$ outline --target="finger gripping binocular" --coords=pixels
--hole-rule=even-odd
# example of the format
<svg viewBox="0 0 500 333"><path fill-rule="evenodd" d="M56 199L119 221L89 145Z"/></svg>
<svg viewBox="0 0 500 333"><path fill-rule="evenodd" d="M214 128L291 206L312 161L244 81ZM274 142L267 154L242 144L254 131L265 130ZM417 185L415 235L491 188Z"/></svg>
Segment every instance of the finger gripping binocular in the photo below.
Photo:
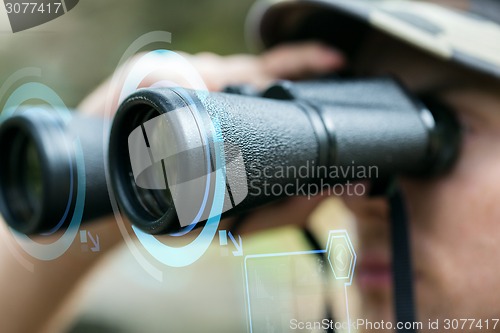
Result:
<svg viewBox="0 0 500 333"><path fill-rule="evenodd" d="M75 115L70 122L64 122L53 112L38 112L34 109L16 113L0 125L0 150L4 156L0 163L0 211L10 227L27 234L51 232L67 227L73 211L79 207L76 199L83 188L85 193L83 221L111 213L104 166L108 163L111 185L121 210L135 226L150 234L172 233L188 226L244 212L289 195L304 195L304 186L322 189L329 185L346 183L359 179L383 182L396 176L431 177L442 173L450 167L458 154L461 130L452 115L438 103L415 98L391 77L370 79L341 79L306 82L279 81L261 93L244 86L231 87L220 93L203 92L180 88L141 89L125 99L116 114L110 133L107 160L103 154L105 126L103 119ZM376 173L357 172L376 168Z"/></svg>

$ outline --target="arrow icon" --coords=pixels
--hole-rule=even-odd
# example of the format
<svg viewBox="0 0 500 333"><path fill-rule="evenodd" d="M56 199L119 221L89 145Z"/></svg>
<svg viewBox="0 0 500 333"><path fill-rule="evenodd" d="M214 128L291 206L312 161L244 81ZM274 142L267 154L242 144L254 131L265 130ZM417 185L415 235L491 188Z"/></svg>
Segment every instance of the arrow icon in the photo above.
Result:
<svg viewBox="0 0 500 333"><path fill-rule="evenodd" d="M239 240L239 244L238 241L237 243L231 232L228 232L228 235L231 240L236 248L238 250L232 252L234 256L243 256L243 248L241 236L238 235Z"/></svg>
<svg viewBox="0 0 500 333"><path fill-rule="evenodd" d="M336 260L337 258L337 261L342 265L340 266L344 266L344 264L343 259L341 254L338 254Z"/></svg>
<svg viewBox="0 0 500 333"><path fill-rule="evenodd" d="M89 238L93 245L94 246L90 248L92 252L99 252L100 250L99 236L96 233L96 238L95 238L91 235L90 231L82 230L80 232L80 241L82 244L86 244ZM81 245L84 246L84 251L87 251L88 248L87 245Z"/></svg>
<svg viewBox="0 0 500 333"><path fill-rule="evenodd" d="M346 263L347 255L347 251L343 245L339 244L335 248L334 252L336 252L335 259L335 266L340 270L345 270L347 266L347 261Z"/></svg>
<svg viewBox="0 0 500 333"><path fill-rule="evenodd" d="M93 238L90 232L91 231L88 231L88 235L90 239L94 246L91 249L92 252L99 252L100 250L99 237L96 233L96 240Z"/></svg>

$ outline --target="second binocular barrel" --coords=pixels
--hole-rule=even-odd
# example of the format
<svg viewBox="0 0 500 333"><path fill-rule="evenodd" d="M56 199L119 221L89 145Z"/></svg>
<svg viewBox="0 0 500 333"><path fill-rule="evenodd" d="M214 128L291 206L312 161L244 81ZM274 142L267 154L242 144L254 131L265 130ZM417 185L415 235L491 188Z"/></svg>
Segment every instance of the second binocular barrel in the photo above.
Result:
<svg viewBox="0 0 500 333"><path fill-rule="evenodd" d="M81 221L94 219L112 212L107 189L104 166L104 119L97 117L92 117L76 114L72 116L44 106L26 106L22 110L18 110L0 124L0 151L4 157L0 160L0 211L8 225L19 232L27 234L51 233L66 229L75 217L78 225Z"/></svg>

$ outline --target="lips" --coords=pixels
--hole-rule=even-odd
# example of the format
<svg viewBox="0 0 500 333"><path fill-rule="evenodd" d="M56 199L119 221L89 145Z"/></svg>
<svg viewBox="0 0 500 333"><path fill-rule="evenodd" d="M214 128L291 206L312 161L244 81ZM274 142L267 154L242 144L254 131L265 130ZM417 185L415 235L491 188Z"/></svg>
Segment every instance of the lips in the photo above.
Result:
<svg viewBox="0 0 500 333"><path fill-rule="evenodd" d="M387 256L367 252L360 255L359 263L356 268L355 277L360 288L365 291L383 291L388 290L391 288L393 280L391 263Z"/></svg>

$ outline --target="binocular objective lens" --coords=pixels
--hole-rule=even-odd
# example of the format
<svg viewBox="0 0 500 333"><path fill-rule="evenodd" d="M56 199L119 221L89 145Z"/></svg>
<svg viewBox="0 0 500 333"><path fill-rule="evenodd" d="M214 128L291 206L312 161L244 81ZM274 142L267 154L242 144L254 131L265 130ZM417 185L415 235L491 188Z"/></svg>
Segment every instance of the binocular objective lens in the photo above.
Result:
<svg viewBox="0 0 500 333"><path fill-rule="evenodd" d="M24 162L21 166L24 168L23 173L25 193L27 193L28 200L32 203L33 206L39 206L42 198L43 185L42 176L41 164L39 155L35 145L31 140L26 143L24 154Z"/></svg>

